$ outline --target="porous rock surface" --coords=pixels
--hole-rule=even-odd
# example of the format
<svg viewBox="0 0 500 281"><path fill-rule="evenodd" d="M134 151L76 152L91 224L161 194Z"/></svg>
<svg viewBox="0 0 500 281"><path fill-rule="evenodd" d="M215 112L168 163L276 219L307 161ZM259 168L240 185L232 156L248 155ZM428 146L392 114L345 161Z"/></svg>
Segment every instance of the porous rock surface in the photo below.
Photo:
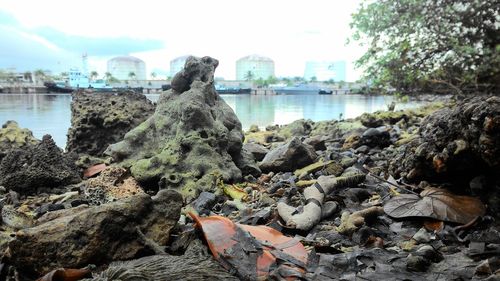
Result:
<svg viewBox="0 0 500 281"><path fill-rule="evenodd" d="M177 74L172 81L172 89L162 93L158 102L155 113L144 122L127 133L122 141L109 146L105 152L122 165L129 167L133 176L144 186L148 188L158 188L158 186L169 188L182 188L185 198L194 198L200 190L211 185L218 173L226 181L236 181L242 179L242 172L238 167L249 167L248 158L241 156L242 144L244 137L240 122L233 111L220 97L215 90L213 76L219 61L209 57L198 58L194 57L188 57L184 69Z"/></svg>
<svg viewBox="0 0 500 281"><path fill-rule="evenodd" d="M143 95L132 92L108 93L99 93L97 94L81 92L76 92L72 97L71 109L72 115L71 122L71 126L68 132L68 139L66 150L70 152L82 153L94 156L101 156L109 144L115 143L123 139L124 135L129 131L144 121L153 114L155 108L154 104Z"/></svg>
<svg viewBox="0 0 500 281"><path fill-rule="evenodd" d="M482 97L470 98L451 108L444 108L433 113L423 120L417 138L399 148L398 156L391 162L390 170L395 174L413 181L420 180L431 180L436 181L453 179L456 181L467 182L476 176L490 172L500 172L500 97L494 96L488 98Z"/></svg>
<svg viewBox="0 0 500 281"><path fill-rule="evenodd" d="M40 143L21 149L11 149L5 156L0 163L0 184L11 190L24 194L32 194L36 192L38 188L52 188L77 183L81 180L80 176L74 163L74 159L71 155L63 154L62 150L57 147L50 135L45 135Z"/></svg>
<svg viewBox="0 0 500 281"><path fill-rule="evenodd" d="M71 268L88 266L88 264L103 265L115 260L122 260L131 259L140 253L152 252L140 236L139 231L147 238L162 246L166 245L171 230L179 219L182 200L180 194L172 190L163 190L153 197L142 194L111 203L92 207L66 210L58 217L40 224L34 227L18 231L14 240L9 243L10 262L27 273L38 275L56 268L62 267Z"/></svg>

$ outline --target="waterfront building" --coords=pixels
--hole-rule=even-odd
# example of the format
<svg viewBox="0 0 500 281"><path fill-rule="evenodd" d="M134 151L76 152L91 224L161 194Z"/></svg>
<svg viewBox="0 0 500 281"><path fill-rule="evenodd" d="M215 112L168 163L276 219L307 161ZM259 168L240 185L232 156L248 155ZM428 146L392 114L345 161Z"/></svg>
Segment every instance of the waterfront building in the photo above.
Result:
<svg viewBox="0 0 500 281"><path fill-rule="evenodd" d="M108 60L107 65L107 71L114 77L122 81L132 79L129 75L132 71L135 75L134 80L146 80L146 66L145 62L135 57L131 56L120 56Z"/></svg>
<svg viewBox="0 0 500 281"><path fill-rule="evenodd" d="M184 66L187 59L190 55L184 55L186 56L181 56L174 59L170 61L170 75L172 78L176 75L175 74L182 70Z"/></svg>
<svg viewBox="0 0 500 281"><path fill-rule="evenodd" d="M316 77L316 81L323 81L334 80L335 82L344 81L346 80L346 61L307 61L305 67L304 78L307 80L311 80L312 77Z"/></svg>
<svg viewBox="0 0 500 281"><path fill-rule="evenodd" d="M261 78L266 79L271 76L275 77L275 68L274 61L270 58L258 55L250 55L239 59L236 62L236 80L248 80L248 73L251 71L253 80Z"/></svg>

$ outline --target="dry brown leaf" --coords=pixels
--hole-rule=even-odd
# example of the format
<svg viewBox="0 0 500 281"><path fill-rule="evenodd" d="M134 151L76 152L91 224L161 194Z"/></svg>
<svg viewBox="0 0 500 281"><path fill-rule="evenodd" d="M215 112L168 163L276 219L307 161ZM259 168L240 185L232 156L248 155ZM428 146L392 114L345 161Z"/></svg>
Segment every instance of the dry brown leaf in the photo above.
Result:
<svg viewBox="0 0 500 281"><path fill-rule="evenodd" d="M84 177L87 178L91 177L99 173L107 168L107 165L103 163L102 163L90 167L86 169L83 173Z"/></svg>
<svg viewBox="0 0 500 281"><path fill-rule="evenodd" d="M416 217L431 218L444 221L460 223L465 224L471 221L477 217L485 214L486 209L484 205L479 199L472 197L455 195L443 189L433 188L428 188L421 192L420 196L411 194L403 194L393 198L386 203L384 207L385 213L390 216L396 218Z"/></svg>
<svg viewBox="0 0 500 281"><path fill-rule="evenodd" d="M444 227L444 223L443 221L435 220L428 220L424 222L424 227L429 231L440 232L442 231Z"/></svg>
<svg viewBox="0 0 500 281"><path fill-rule="evenodd" d="M90 273L90 270L86 269L57 269L48 273L42 277L36 280L39 281L75 281L80 280L87 277L92 277Z"/></svg>

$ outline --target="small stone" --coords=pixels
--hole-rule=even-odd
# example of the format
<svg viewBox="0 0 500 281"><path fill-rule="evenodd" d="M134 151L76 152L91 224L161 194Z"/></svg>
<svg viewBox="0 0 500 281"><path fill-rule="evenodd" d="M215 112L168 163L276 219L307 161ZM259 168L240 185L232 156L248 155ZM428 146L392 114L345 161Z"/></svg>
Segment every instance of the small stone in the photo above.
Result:
<svg viewBox="0 0 500 281"><path fill-rule="evenodd" d="M78 199L71 201L70 204L72 207L76 207L82 205L87 205L90 203L87 200L83 199Z"/></svg>
<svg viewBox="0 0 500 281"><path fill-rule="evenodd" d="M444 259L442 254L434 249L432 246L428 245L424 245L418 249L415 253L415 255L421 256L430 261L436 263L441 261Z"/></svg>
<svg viewBox="0 0 500 281"><path fill-rule="evenodd" d="M327 218L333 215L336 211L338 207L338 204L334 201L328 201L324 203L322 210L322 219Z"/></svg>
<svg viewBox="0 0 500 281"><path fill-rule="evenodd" d="M367 145L363 145L359 147L354 151L357 153L361 153L366 154L370 151L370 147L367 146Z"/></svg>
<svg viewBox="0 0 500 281"><path fill-rule="evenodd" d="M64 205L62 204L44 204L35 210L36 217L39 217L48 212L64 209L65 209Z"/></svg>
<svg viewBox="0 0 500 281"><path fill-rule="evenodd" d="M201 215L205 214L209 214L211 209L212 209L216 202L216 198L215 194L208 192L203 191L205 192L201 192L197 199L192 202L191 204L194 209Z"/></svg>
<svg viewBox="0 0 500 281"><path fill-rule="evenodd" d="M271 206L276 204L276 201L267 193L262 193L262 195L260 199L261 206L264 207Z"/></svg>
<svg viewBox="0 0 500 281"><path fill-rule="evenodd" d="M423 272L427 271L427 270L431 264L431 262L421 256L418 256L410 254L407 258L407 269L410 271L419 272Z"/></svg>
<svg viewBox="0 0 500 281"><path fill-rule="evenodd" d="M419 243L428 243L431 241L431 237L430 235L425 228L421 228L412 238Z"/></svg>
<svg viewBox="0 0 500 281"><path fill-rule="evenodd" d="M254 132L259 132L260 130L258 126L259 125L253 124L252 124L249 129L248 131L251 132L256 133Z"/></svg>

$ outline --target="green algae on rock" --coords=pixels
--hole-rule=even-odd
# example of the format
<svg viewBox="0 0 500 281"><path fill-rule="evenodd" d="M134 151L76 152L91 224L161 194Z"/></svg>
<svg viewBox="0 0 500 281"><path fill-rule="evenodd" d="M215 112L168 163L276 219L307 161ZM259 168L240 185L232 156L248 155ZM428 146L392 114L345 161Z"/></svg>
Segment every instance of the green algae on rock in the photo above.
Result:
<svg viewBox="0 0 500 281"><path fill-rule="evenodd" d="M17 122L11 120L3 124L0 130L0 160L4 157L8 150L15 148L25 148L29 146L34 145L40 142L39 140L34 137L32 132L28 129L20 128Z"/></svg>
<svg viewBox="0 0 500 281"><path fill-rule="evenodd" d="M122 141L109 146L105 152L122 165L130 168L132 175L144 186L151 189L164 188L172 188L181 189L185 198L194 198L200 190L214 188L210 183L214 181L214 174L220 174L225 181L239 181L242 177L241 165L250 163L242 163L235 159L249 159L240 155L244 138L241 125L233 110L221 99L215 90L213 76L218 61L209 57L198 58L194 57L188 57L184 69L175 76L172 82L172 89L162 93L158 102L155 113L149 118L138 126L127 133Z"/></svg>

